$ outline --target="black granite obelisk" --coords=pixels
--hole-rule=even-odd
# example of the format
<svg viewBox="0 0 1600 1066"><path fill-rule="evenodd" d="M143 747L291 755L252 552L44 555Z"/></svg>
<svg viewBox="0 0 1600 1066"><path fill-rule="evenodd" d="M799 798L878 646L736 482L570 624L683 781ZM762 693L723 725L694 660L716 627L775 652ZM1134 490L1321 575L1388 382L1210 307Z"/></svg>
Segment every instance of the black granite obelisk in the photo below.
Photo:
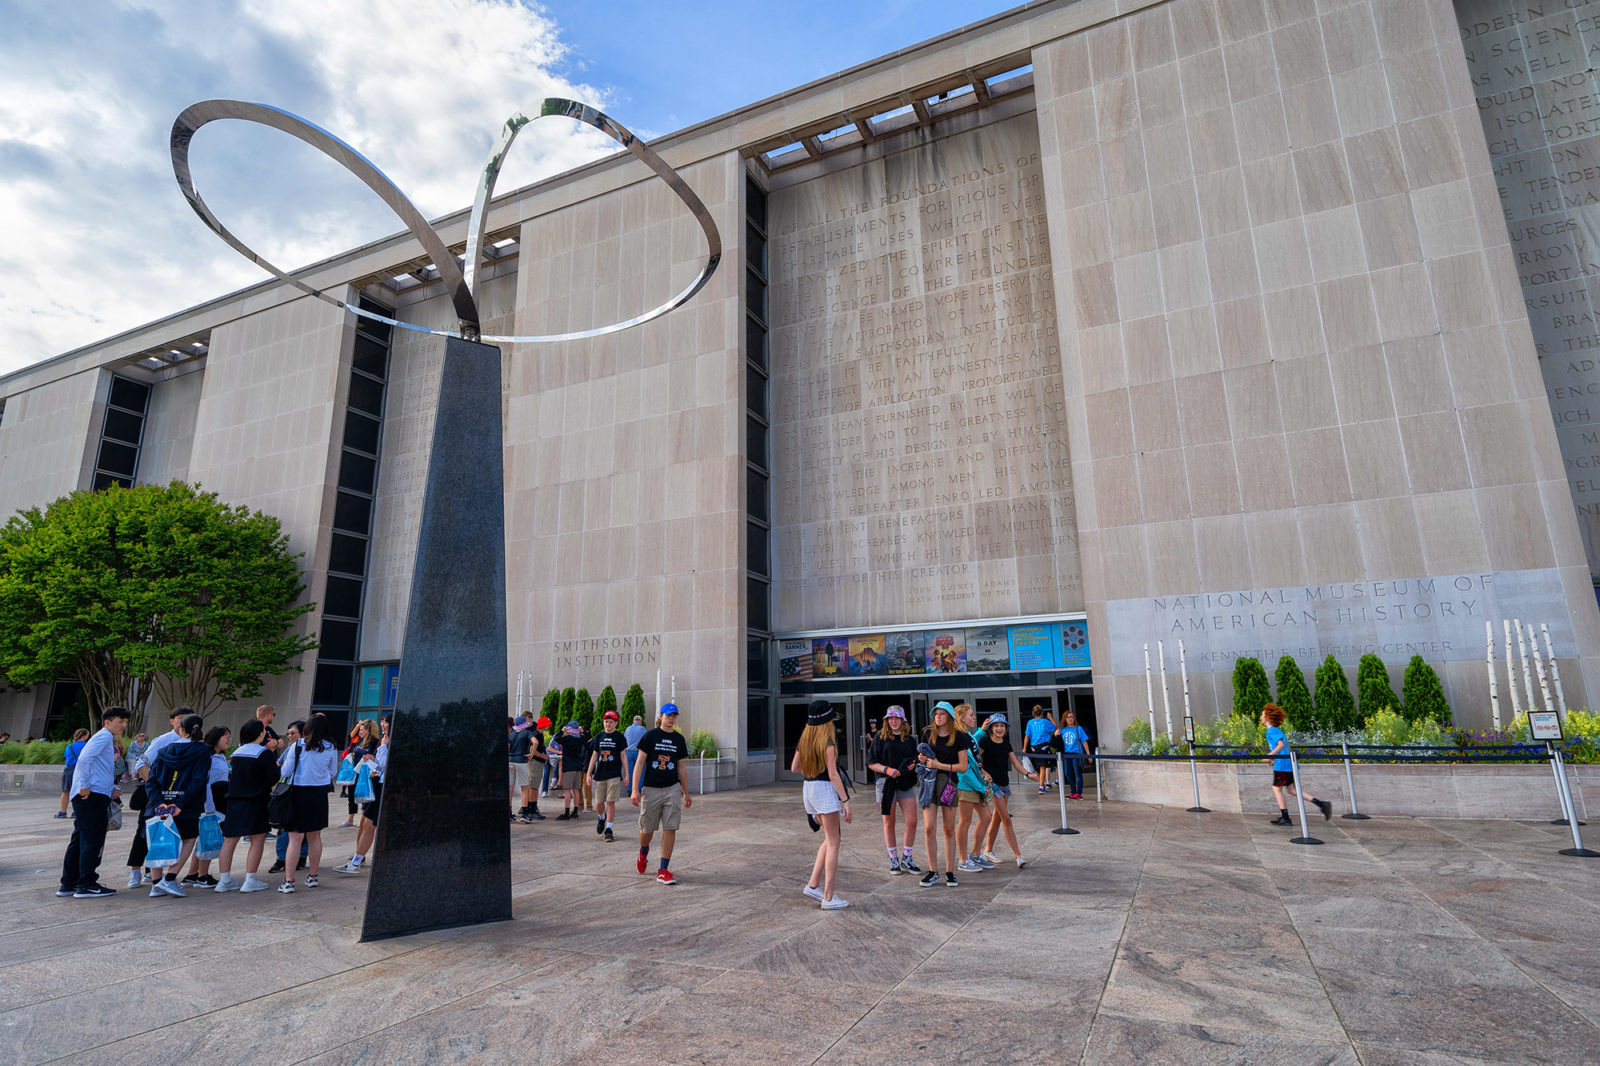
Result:
<svg viewBox="0 0 1600 1066"><path fill-rule="evenodd" d="M361 939L370 940L453 926L512 918L507 760L507 664L500 349L450 337L446 344L401 662L400 680Z"/></svg>

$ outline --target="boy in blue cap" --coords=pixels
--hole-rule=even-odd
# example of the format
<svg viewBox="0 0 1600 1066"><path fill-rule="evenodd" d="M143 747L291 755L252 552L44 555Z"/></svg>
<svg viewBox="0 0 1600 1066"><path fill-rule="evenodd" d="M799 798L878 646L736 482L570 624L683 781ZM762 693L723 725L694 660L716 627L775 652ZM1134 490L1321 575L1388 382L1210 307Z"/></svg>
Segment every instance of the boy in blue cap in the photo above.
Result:
<svg viewBox="0 0 1600 1066"><path fill-rule="evenodd" d="M588 752L582 737L582 731L577 721L572 720L564 727L561 738L561 768L559 786L563 792L565 811L557 820L576 819L581 812L583 804L582 797L583 778Z"/></svg>

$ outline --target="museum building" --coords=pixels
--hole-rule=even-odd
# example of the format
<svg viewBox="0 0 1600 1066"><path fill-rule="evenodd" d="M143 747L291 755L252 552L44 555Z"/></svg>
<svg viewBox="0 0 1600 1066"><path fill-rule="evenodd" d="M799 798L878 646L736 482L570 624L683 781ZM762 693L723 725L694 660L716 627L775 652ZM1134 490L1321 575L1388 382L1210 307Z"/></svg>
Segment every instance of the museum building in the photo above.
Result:
<svg viewBox="0 0 1600 1066"><path fill-rule="evenodd" d="M687 307L629 332L503 351L510 693L554 688L673 684L689 730L710 730L724 747L724 786L784 777L807 700L824 695L843 709L848 759L891 702L925 722L932 701L970 699L982 713L1072 709L1109 748L1147 707L1145 649L1175 677L1181 654L1197 719L1227 710L1236 658L1355 661L1375 651L1398 673L1414 654L1438 668L1460 722L1487 723L1486 633L1510 618L1548 628L1569 704L1586 707L1600 689L1600 369L1596 369L1600 143L1599 0L1040 0L651 142L707 204L726 243L721 269ZM264 696L294 716L314 708L346 720L404 703L403 632L443 347L440 338L372 323L270 280L0 378L0 514L40 505L74 490L178 478L279 517L306 562L318 648ZM478 294L485 334L560 334L628 318L682 288L705 257L699 226L644 166L622 151L495 200ZM410 235L394 235L297 271L307 284L422 326L455 326L437 270ZM38 735L77 695L69 680L0 696L0 730ZM438 225L457 253L466 245L466 207Z"/></svg>

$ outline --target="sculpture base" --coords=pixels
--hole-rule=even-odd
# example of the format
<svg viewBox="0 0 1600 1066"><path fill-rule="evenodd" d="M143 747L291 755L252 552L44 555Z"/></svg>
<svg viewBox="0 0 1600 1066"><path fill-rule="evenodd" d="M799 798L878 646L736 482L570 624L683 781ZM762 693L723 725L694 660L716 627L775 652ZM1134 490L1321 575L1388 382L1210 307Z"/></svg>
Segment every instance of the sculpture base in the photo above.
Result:
<svg viewBox="0 0 1600 1066"><path fill-rule="evenodd" d="M414 567L397 700L361 939L371 940L460 925L506 920L512 918L507 760L506 614L500 349L452 338L447 339Z"/></svg>

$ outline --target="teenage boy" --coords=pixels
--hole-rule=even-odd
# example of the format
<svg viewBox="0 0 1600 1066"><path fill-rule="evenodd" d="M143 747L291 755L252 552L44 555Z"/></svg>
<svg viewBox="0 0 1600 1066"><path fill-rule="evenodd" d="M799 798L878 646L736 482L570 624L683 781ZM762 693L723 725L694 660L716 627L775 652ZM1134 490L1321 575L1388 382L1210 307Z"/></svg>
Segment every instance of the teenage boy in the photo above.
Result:
<svg viewBox="0 0 1600 1066"><path fill-rule="evenodd" d="M148 778L150 765L158 753L166 746L182 738L178 728L183 719L194 712L189 707L176 707L169 714L170 730L150 741L138 760L132 764L132 770L138 780L143 781ZM147 803L139 813L127 863L130 868L128 883L130 889L137 888L150 874L143 864L147 852L146 827L146 814L153 804Z"/></svg>
<svg viewBox="0 0 1600 1066"><path fill-rule="evenodd" d="M1269 703L1264 706L1260 721L1267 728L1265 737L1269 758L1262 760L1272 763L1274 769L1272 785L1273 792L1280 809L1280 816L1269 824L1286 826L1294 824L1288 813L1285 792L1294 795L1296 787L1293 765L1288 755L1288 746L1286 736L1282 728L1286 715L1282 708L1275 704ZM1301 789L1301 795L1319 809L1326 820L1331 819L1331 803L1314 797Z"/></svg>
<svg viewBox="0 0 1600 1066"><path fill-rule="evenodd" d="M532 736L531 723L528 719L519 717L514 724L508 745L509 759L510 797L512 804L520 803L511 816L512 820L529 821L528 813L533 803L532 789L529 776Z"/></svg>
<svg viewBox="0 0 1600 1066"><path fill-rule="evenodd" d="M123 707L110 707L103 714L102 727L85 744L74 767L71 802L75 819L73 832L64 856L58 897L97 898L114 895L116 891L99 884L96 875L103 851L111 803L121 797L115 783L114 765L117 755L117 740L125 731L131 714Z"/></svg>
<svg viewBox="0 0 1600 1066"><path fill-rule="evenodd" d="M648 731L639 743L639 755L631 785L630 802L640 809L640 849L636 867L640 874L647 873L649 846L658 828L664 831L657 882L667 886L678 883L668 868L683 810L692 807L687 780L688 744L676 728L679 711L675 704L667 703L658 711L656 728Z"/></svg>
<svg viewBox="0 0 1600 1066"><path fill-rule="evenodd" d="M618 714L609 710L603 715L603 731L590 741L587 774L597 812L597 834L602 834L607 842L614 841L613 824L616 803L621 794L624 751L626 747L626 736L617 730Z"/></svg>
<svg viewBox="0 0 1600 1066"><path fill-rule="evenodd" d="M565 725L561 739L561 750L559 786L562 790L565 808L563 814L557 820L576 819L581 813L583 803L582 792L584 771L588 753L579 724L574 720Z"/></svg>

